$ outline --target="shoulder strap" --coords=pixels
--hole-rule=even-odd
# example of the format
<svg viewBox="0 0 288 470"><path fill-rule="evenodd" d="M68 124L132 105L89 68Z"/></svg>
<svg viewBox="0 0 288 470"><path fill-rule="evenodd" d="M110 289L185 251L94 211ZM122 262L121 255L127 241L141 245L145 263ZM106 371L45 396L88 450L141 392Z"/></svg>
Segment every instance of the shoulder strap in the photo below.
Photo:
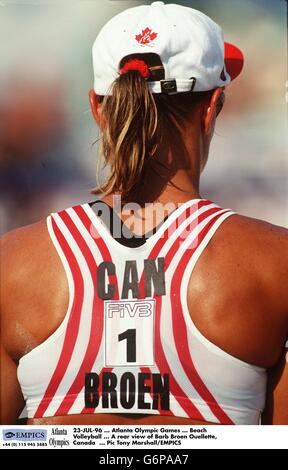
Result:
<svg viewBox="0 0 288 470"><path fill-rule="evenodd" d="M181 254L179 256L179 261L172 280L173 289L181 288L182 292L187 292L188 284L191 275L194 268L202 253L217 230L227 218L235 214L236 213L229 209L222 209L218 207L214 209L214 212L210 213L207 211L203 218L191 232L185 241L181 250ZM176 278L178 282L175 282Z"/></svg>

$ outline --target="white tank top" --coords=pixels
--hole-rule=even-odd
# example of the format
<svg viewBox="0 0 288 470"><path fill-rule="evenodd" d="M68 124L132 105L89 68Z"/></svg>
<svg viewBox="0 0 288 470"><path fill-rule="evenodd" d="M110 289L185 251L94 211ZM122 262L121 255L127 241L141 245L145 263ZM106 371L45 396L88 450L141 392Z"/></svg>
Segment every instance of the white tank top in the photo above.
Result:
<svg viewBox="0 0 288 470"><path fill-rule="evenodd" d="M265 403L266 381L266 370L246 363L226 353L203 336L193 322L187 306L187 290L190 277L197 260L222 222L235 213L228 209L223 209L208 200L199 199L188 201L177 208L145 243L135 248L124 246L113 238L107 227L88 204L78 205L50 215L47 219L48 231L65 269L69 287L69 305L62 323L48 339L20 359L18 370L18 377L26 403L29 418L37 418L89 413L137 413L180 417L223 424L258 424Z"/></svg>

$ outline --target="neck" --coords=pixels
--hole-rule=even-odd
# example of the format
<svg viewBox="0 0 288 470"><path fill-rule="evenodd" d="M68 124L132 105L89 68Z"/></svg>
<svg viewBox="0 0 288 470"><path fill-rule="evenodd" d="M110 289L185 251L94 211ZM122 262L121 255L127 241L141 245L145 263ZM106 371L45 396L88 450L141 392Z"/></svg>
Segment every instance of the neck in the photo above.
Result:
<svg viewBox="0 0 288 470"><path fill-rule="evenodd" d="M158 194L157 188L161 187L158 176L158 180L153 180L153 176L155 173L147 173L147 179L150 175L150 184L145 184L145 181L143 181L141 197L136 195L134 200L131 199L131 202L136 202L141 205L145 206L148 203L157 203L163 205L163 206L167 204L172 203L177 206L177 205L182 204L189 200L201 198L199 191L199 177L195 176L191 170L179 169L167 183L165 188L157 197L153 197L152 193ZM112 207L114 205L113 200L114 193L104 197L103 200Z"/></svg>
<svg viewBox="0 0 288 470"><path fill-rule="evenodd" d="M160 204L172 203L177 205L185 202L191 199L195 199L199 198L200 163L203 158L205 151L203 143L201 130L198 125L191 125L187 124L186 127L179 127L172 130L167 129L162 141L161 146L156 155L150 158L144 168L140 182L135 187L130 196L129 202L137 202L141 207L148 203L162 203ZM113 194L104 198L109 205L113 205Z"/></svg>
<svg viewBox="0 0 288 470"><path fill-rule="evenodd" d="M118 211L116 206L118 205L113 197L113 194L104 197L102 200L115 209L125 225L133 232L138 235L142 235L150 231L163 221L164 217L174 211L180 205L191 199L196 199L200 198L198 189L199 179L194 178L190 171L179 169L167 185L165 189L157 199L151 199L151 184L141 196L144 202L141 207L134 212L128 204Z"/></svg>
<svg viewBox="0 0 288 470"><path fill-rule="evenodd" d="M190 170L180 169L175 173L173 178L169 181L165 189L162 194L158 197L157 202L164 204L169 202L173 202L176 204L180 204L185 202L191 199L196 199L200 197L199 192L199 180Z"/></svg>
<svg viewBox="0 0 288 470"><path fill-rule="evenodd" d="M140 184L137 187L131 199L140 203L155 202L165 203L167 202L182 203L188 200L199 197L200 165L204 152L201 136L201 132L192 127L181 129L181 135L174 131L170 138L166 135L157 156L151 158L148 165L144 169Z"/></svg>

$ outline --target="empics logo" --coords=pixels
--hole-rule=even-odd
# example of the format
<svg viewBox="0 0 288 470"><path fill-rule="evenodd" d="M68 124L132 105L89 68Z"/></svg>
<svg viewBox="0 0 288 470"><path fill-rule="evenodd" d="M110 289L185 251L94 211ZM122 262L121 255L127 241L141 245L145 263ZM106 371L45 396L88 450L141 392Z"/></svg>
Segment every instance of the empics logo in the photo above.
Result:
<svg viewBox="0 0 288 470"><path fill-rule="evenodd" d="M47 430L39 429L7 429L2 431L3 439L5 441L15 441L13 440L29 442L34 441L46 441L47 439Z"/></svg>
<svg viewBox="0 0 288 470"><path fill-rule="evenodd" d="M7 440L8 439L10 439L14 437L15 435L15 433L9 431L4 433L4 441L6 437Z"/></svg>

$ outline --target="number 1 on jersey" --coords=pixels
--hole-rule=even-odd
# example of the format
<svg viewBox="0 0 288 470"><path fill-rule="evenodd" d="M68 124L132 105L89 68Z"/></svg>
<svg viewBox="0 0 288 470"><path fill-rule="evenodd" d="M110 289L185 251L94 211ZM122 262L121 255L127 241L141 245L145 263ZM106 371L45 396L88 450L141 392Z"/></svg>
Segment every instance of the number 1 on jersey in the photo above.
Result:
<svg viewBox="0 0 288 470"><path fill-rule="evenodd" d="M118 335L118 340L121 341L125 339L127 339L127 349L126 347L127 355L127 362L136 362L136 329L128 329L122 333Z"/></svg>

